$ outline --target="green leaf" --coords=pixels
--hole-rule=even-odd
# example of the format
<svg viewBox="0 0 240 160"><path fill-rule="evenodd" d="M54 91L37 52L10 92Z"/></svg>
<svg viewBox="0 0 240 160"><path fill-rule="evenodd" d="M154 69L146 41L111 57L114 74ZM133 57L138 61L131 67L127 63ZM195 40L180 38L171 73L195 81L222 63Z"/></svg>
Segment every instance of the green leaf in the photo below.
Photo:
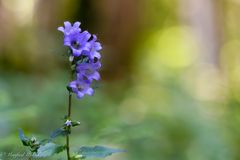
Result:
<svg viewBox="0 0 240 160"><path fill-rule="evenodd" d="M72 121L71 123L73 128L74 127L79 126L81 123L78 121Z"/></svg>
<svg viewBox="0 0 240 160"><path fill-rule="evenodd" d="M51 141L48 139L44 139L40 141L39 144L42 145L46 144L47 143Z"/></svg>
<svg viewBox="0 0 240 160"><path fill-rule="evenodd" d="M44 157L48 157L54 155L54 154L62 152L64 150L65 150L66 147L65 146L57 145L51 142L49 143L44 144L46 145L41 145L37 151L37 153L33 155L35 156L33 157L39 157L37 158Z"/></svg>
<svg viewBox="0 0 240 160"><path fill-rule="evenodd" d="M30 139L24 135L23 130L19 128L18 130L19 132L19 137L21 140L24 146L29 146L30 144Z"/></svg>
<svg viewBox="0 0 240 160"><path fill-rule="evenodd" d="M69 159L74 160L80 160L85 158L81 155L76 155L74 156L73 156Z"/></svg>
<svg viewBox="0 0 240 160"><path fill-rule="evenodd" d="M88 146L84 146L80 148L78 152L81 155L85 158L103 158L111 155L115 153L124 152L126 151L123 150L110 148L102 146L96 146L92 147Z"/></svg>
<svg viewBox="0 0 240 160"><path fill-rule="evenodd" d="M68 132L70 131L68 131L63 128L59 128L57 129L51 133L50 138L52 138L52 139L57 137L60 136L65 136L70 133Z"/></svg>

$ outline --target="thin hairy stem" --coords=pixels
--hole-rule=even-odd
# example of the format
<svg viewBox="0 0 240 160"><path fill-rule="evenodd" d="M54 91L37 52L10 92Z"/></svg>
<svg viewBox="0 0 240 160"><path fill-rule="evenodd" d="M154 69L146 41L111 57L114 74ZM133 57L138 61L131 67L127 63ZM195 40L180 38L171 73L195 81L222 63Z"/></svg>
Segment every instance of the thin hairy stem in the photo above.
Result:
<svg viewBox="0 0 240 160"><path fill-rule="evenodd" d="M70 138L68 133L66 136L66 147L67 155L67 159L70 160L70 144L69 146L70 140L69 141ZM70 119L71 115L71 104L72 96L71 92L69 92L68 107L68 119ZM68 130L70 131L71 130L71 126L68 126Z"/></svg>
<svg viewBox="0 0 240 160"><path fill-rule="evenodd" d="M71 102L72 96L71 92L69 92L69 97L68 110L68 118L72 117L71 116L71 106L72 106Z"/></svg>

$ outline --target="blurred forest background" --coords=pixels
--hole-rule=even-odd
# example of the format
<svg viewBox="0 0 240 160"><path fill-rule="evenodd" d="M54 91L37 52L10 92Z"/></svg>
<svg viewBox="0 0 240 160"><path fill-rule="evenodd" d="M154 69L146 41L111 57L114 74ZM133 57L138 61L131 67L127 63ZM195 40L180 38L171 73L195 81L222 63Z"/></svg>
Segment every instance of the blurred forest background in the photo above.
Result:
<svg viewBox="0 0 240 160"><path fill-rule="evenodd" d="M66 114L67 100L67 93L66 86L69 80L69 67L62 35L56 28L63 25L66 20L71 22L80 21L82 28L96 34L103 45L102 58L103 67L101 71L102 78L93 97L87 97L80 101L75 99L73 103L73 118L82 122L82 126L74 130L71 139L71 144L73 149L83 145L105 144L112 147L127 149L126 153L115 155L107 159L116 160L240 160L240 23L239 19L240 11L240 0L100 0L0 0L0 152L10 152L17 153L25 150L18 137L18 128L22 128L28 136L33 135L40 139L48 136L51 132L62 124L61 118ZM50 159L66 158L65 153ZM64 143L64 138L59 138L55 140Z"/></svg>

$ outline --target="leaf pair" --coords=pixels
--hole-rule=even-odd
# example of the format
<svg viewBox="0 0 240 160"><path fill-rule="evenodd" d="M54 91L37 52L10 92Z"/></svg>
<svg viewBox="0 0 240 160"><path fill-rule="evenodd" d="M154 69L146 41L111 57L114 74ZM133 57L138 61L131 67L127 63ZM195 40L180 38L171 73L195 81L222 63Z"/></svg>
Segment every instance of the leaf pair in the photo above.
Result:
<svg viewBox="0 0 240 160"><path fill-rule="evenodd" d="M61 152L66 149L66 146L58 145L53 143L46 139L39 142L35 139L37 138L31 138L31 139L25 136L22 130L23 129L19 129L19 136L24 146L26 146L30 147L30 151L32 152L32 156L38 158L44 157L48 157Z"/></svg>
<svg viewBox="0 0 240 160"><path fill-rule="evenodd" d="M59 128L58 128L51 133L50 138L53 139L59 136L65 136L71 133L71 131L69 127L65 125L63 127ZM80 122L78 121L71 121L71 126L74 127L81 125L80 124ZM64 118L67 119L67 118L68 117Z"/></svg>
<svg viewBox="0 0 240 160"><path fill-rule="evenodd" d="M53 156L53 155L61 152L65 150L66 148L66 146L54 144L55 143L48 141L50 140L43 140L39 142L35 139L37 138L31 138L26 137L21 129L19 129L19 136L24 146L28 146L31 148L32 156L37 158L41 158ZM88 158L104 158L111 155L115 153L126 152L123 150L110 148L102 146L92 146L94 147L88 146L81 146L77 152L77 155L71 158L72 160L76 160ZM60 128L56 130L51 134L51 138L54 138L58 136L64 136L67 134L65 130L62 128Z"/></svg>

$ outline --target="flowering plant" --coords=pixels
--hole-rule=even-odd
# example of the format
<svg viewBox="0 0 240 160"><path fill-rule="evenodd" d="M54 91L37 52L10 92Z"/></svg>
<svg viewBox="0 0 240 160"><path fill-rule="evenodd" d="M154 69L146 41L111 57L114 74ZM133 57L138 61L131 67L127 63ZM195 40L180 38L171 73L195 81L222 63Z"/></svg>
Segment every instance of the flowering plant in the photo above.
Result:
<svg viewBox="0 0 240 160"><path fill-rule="evenodd" d="M64 42L63 44L69 48L68 54L71 67L71 82L67 85L67 89L69 93L68 100L68 105L67 114L64 118L64 122L62 126L51 133L50 137L46 139L39 141L34 137L30 138L26 137L21 129L19 129L19 136L24 146L29 147L32 154L30 158L41 157L48 157L66 150L67 156L67 160L76 160L83 159L91 157L103 158L118 152L122 152L122 150L109 148L102 146L82 146L77 150L75 155L72 155L70 148L70 136L72 128L80 125L80 121L75 121L71 119L72 94L75 94L78 99L82 99L86 95L92 96L94 92L92 85L93 81L97 81L100 80L100 75L98 71L101 67L100 59L101 55L99 52L102 48L101 44L97 41L96 35L92 35L87 31L82 31L80 27L80 22L76 22L72 25L69 21L64 22L64 27L58 27L58 30L64 34ZM60 136L66 137L66 145L59 145L54 143L54 139Z"/></svg>

